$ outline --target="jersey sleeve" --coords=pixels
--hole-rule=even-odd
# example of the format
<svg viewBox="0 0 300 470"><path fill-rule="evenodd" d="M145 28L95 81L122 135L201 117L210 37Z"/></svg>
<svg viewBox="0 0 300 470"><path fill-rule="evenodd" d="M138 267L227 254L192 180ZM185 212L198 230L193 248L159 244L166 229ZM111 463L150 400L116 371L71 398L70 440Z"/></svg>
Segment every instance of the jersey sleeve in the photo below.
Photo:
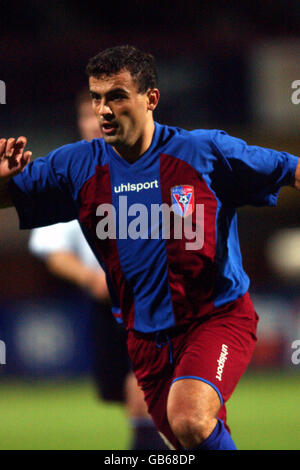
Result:
<svg viewBox="0 0 300 470"><path fill-rule="evenodd" d="M50 226L37 228L32 230L29 239L29 249L34 255L43 259L52 253L59 252L75 252L75 250L72 233L72 229L78 222L74 220L70 222L51 225Z"/></svg>
<svg viewBox="0 0 300 470"><path fill-rule="evenodd" d="M77 199L79 191L83 183L89 176L93 162L93 155L92 148L88 142L82 141L72 144L68 144L53 151L45 157L38 158L27 165L23 172L13 178L10 185L11 196L19 217L20 225L20 229L29 229L54 224L61 222L66 222L78 218L78 206Z"/></svg>
<svg viewBox="0 0 300 470"><path fill-rule="evenodd" d="M244 205L266 206L274 206L276 205L279 192L282 186L289 185L293 182L298 161L298 157L291 154L257 146L250 146L244 140L229 136L225 131L216 131L212 138L213 151L217 157L214 166L212 178L212 187L223 202L231 206L236 207Z"/></svg>

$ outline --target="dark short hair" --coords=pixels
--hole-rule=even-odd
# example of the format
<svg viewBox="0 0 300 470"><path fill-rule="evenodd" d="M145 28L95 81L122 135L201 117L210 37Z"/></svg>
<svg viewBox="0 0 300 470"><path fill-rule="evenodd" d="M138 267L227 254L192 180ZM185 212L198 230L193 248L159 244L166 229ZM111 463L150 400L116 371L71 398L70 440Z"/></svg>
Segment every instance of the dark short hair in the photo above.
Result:
<svg viewBox="0 0 300 470"><path fill-rule="evenodd" d="M149 89L155 88L157 85L157 72L154 57L150 54L141 51L133 46L127 45L123 45L106 49L90 59L86 68L87 76L92 76L97 78L103 76L110 76L118 73L123 70L129 71L134 81L137 83L139 92L144 93Z"/></svg>

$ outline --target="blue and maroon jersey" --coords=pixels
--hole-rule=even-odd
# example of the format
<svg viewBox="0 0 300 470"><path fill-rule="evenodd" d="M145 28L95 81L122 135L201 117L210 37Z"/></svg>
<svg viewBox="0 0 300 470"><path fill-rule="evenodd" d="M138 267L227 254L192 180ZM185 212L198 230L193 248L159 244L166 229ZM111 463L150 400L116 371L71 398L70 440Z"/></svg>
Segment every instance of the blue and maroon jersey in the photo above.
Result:
<svg viewBox="0 0 300 470"><path fill-rule="evenodd" d="M249 286L249 280L243 268L238 237L236 208L243 205L275 205L280 188L293 182L298 158L288 153L252 146L219 130L200 130L188 131L155 123L155 131L150 149L131 165L122 158L102 139L96 139L91 142L81 141L58 148L45 157L36 159L12 180L12 196L20 218L20 227L26 229L67 221L77 218L90 245L106 273L114 307L112 312L124 321L126 328L146 332L153 332L192 321L215 310L245 294ZM175 220L190 221L191 232L201 234L200 243L193 244L191 233L182 230L181 237L176 233ZM165 234L163 215L157 218L152 209L173 206L174 215ZM103 236L106 229L109 235Z"/></svg>

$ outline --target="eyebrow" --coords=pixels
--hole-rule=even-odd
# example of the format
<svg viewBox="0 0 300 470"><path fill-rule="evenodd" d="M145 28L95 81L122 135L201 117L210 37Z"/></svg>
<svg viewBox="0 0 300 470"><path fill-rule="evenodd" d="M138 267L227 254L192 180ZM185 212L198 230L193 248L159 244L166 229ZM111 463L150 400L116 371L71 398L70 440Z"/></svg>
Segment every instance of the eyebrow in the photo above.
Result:
<svg viewBox="0 0 300 470"><path fill-rule="evenodd" d="M128 91L123 88L118 87L113 89L112 89L107 92L106 94L108 97L117 93L122 93L128 96L129 95ZM90 95L92 98L96 98L101 96L99 92L90 89Z"/></svg>

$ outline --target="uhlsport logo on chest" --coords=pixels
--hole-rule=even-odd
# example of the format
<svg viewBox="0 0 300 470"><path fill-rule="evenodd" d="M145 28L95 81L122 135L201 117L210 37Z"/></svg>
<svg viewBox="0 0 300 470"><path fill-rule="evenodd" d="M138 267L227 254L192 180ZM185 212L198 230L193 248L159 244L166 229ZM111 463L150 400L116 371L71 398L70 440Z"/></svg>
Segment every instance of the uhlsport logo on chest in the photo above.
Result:
<svg viewBox="0 0 300 470"><path fill-rule="evenodd" d="M193 186L187 185L176 186L171 188L171 200L174 210L174 212L182 217L185 217L193 213L194 209L194 190Z"/></svg>
<svg viewBox="0 0 300 470"><path fill-rule="evenodd" d="M99 239L104 240L108 238L121 240L126 239L136 240L141 239L186 239L185 250L201 250L204 244L204 204L195 204L194 186L186 183L167 188L170 198L168 202L161 202L157 197L151 198L151 193L159 188L158 179L150 181L122 183L113 187L113 193L125 193L114 197L113 204L107 203L97 206L96 214L100 219L96 227L96 234ZM133 194L141 192L145 195L145 189L147 194L141 201Z"/></svg>

